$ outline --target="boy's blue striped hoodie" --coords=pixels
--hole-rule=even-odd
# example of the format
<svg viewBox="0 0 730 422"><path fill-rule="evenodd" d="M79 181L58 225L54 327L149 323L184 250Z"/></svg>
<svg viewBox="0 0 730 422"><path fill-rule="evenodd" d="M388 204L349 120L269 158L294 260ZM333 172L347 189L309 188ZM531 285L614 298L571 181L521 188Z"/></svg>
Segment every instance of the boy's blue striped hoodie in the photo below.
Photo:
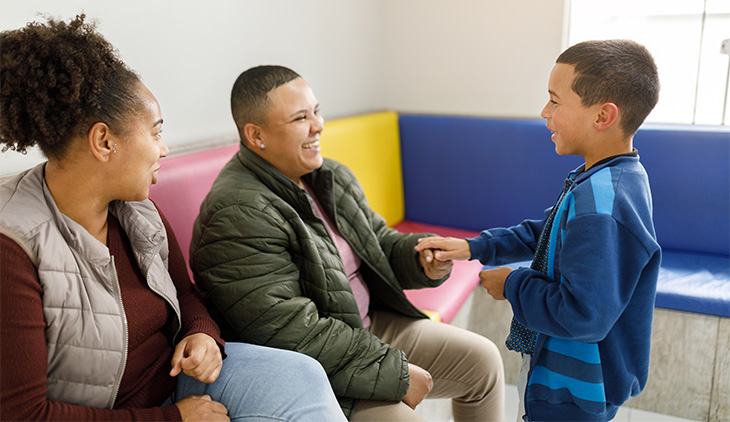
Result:
<svg viewBox="0 0 730 422"><path fill-rule="evenodd" d="M547 275L528 268L519 268L508 275L503 295L510 301L516 320L539 333L530 368L525 396L525 409L529 420L610 420L627 399L640 393L647 382L652 319L661 252L653 227L651 194L647 175L635 152L609 158L584 171L583 165L568 175L573 182L560 205L551 231ZM526 220L515 227L484 230L478 238L468 239L473 259L479 259L484 265L501 265L533 258L544 220Z"/></svg>

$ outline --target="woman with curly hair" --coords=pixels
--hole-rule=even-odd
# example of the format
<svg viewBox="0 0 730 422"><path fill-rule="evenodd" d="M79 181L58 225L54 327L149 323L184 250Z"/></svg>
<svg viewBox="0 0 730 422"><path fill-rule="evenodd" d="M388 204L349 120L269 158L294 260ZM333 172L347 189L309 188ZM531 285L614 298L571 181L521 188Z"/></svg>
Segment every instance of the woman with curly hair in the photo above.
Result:
<svg viewBox="0 0 730 422"><path fill-rule="evenodd" d="M183 257L169 224L148 197L150 184L155 183L161 159L169 153L161 137L162 117L157 99L119 58L111 45L81 15L67 23L52 19L0 34L0 140L6 149L21 151L38 144L48 161L15 176L0 186L0 390L0 414L3 420L223 420L246 417L250 420L345 420L322 369L316 361L301 354L240 343L225 343L188 277Z"/></svg>

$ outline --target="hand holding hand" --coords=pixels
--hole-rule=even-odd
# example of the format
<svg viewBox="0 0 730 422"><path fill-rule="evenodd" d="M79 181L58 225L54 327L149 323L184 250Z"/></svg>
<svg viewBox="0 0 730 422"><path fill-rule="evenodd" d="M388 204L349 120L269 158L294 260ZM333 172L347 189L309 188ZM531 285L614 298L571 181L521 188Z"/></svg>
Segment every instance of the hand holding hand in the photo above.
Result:
<svg viewBox="0 0 730 422"><path fill-rule="evenodd" d="M431 390L433 387L433 381L430 373L421 367L409 363L408 366L409 368L410 384L409 388L402 401L414 410Z"/></svg>
<svg viewBox="0 0 730 422"><path fill-rule="evenodd" d="M184 422L193 421L213 421L228 422L227 410L224 405L218 402L212 401L211 397L207 395L190 395L175 403L179 411Z"/></svg>
<svg viewBox="0 0 730 422"><path fill-rule="evenodd" d="M187 375L192 377L201 382L206 383L211 383L215 381L220 373L222 365L222 356L217 342L211 337L203 333L197 333L185 337L177 346L171 361L172 367L170 374L172 377L176 376L182 371Z"/></svg>
<svg viewBox="0 0 730 422"><path fill-rule="evenodd" d="M450 237L426 237L418 239L418 243L414 248L420 253L426 250L433 250L434 258L441 261L456 260L467 260L471 258L471 251L467 241L465 239L461 239Z"/></svg>
<svg viewBox="0 0 730 422"><path fill-rule="evenodd" d="M498 267L494 269L483 270L478 274L482 285L495 300L505 300L504 294L504 286L506 279L513 270L512 268L506 267Z"/></svg>
<svg viewBox="0 0 730 422"><path fill-rule="evenodd" d="M453 261L449 260L440 260L434 258L434 251L431 249L424 249L419 252L419 261L427 277L433 280L437 280L442 278L449 274L453 265Z"/></svg>

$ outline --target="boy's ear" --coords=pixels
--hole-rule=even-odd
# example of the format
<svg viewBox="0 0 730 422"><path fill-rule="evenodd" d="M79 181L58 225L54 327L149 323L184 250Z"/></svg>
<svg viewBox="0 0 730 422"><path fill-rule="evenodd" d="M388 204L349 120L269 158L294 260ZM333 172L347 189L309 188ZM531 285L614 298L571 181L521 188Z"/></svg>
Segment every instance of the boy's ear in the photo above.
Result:
<svg viewBox="0 0 730 422"><path fill-rule="evenodd" d="M594 125L599 132L607 129L613 125L617 121L619 117L619 112L618 107L613 103L609 102L601 105L598 111Z"/></svg>
<svg viewBox="0 0 730 422"><path fill-rule="evenodd" d="M258 125L251 123L247 123L241 132L241 141L250 148L256 150L261 149L262 139L261 129Z"/></svg>

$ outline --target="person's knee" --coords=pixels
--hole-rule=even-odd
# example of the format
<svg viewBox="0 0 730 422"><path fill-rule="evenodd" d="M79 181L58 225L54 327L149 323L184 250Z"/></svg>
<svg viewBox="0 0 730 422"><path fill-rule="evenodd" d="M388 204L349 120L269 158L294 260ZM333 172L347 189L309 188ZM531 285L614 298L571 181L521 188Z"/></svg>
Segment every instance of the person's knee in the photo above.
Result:
<svg viewBox="0 0 730 422"><path fill-rule="evenodd" d="M323 367L316 359L304 354L296 352L288 352L292 355L288 358L290 363L296 370L296 373L302 377L306 378L319 377L327 378L327 376Z"/></svg>
<svg viewBox="0 0 730 422"><path fill-rule="evenodd" d="M315 359L302 353L294 351L282 349L271 349L267 356L272 367L278 372L289 374L291 378L303 379L315 378L328 379L323 366Z"/></svg>
<svg viewBox="0 0 730 422"><path fill-rule="evenodd" d="M490 340L479 335L480 338L473 343L469 356L468 362L463 362L471 368L470 375L473 388L469 397L464 397L468 400L480 400L500 389L504 389L504 368L502 359L498 347Z"/></svg>
<svg viewBox="0 0 730 422"><path fill-rule="evenodd" d="M482 364L487 367L502 368L502 356L499 352L499 349L493 341L485 337L480 336L479 345L475 350L477 351L477 355Z"/></svg>

